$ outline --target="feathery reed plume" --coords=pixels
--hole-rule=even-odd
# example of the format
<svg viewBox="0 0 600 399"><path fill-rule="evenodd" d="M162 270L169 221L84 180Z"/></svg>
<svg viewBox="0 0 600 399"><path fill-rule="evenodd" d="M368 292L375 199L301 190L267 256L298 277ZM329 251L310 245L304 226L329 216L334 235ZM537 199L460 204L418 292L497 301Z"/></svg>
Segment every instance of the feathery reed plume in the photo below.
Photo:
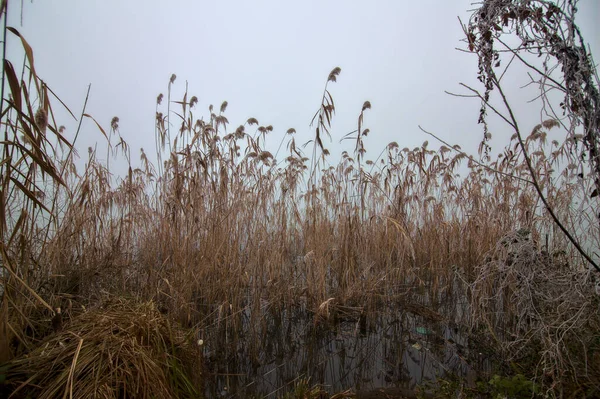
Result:
<svg viewBox="0 0 600 399"><path fill-rule="evenodd" d="M337 67L335 67L330 73L328 77L328 81L335 82L337 81L337 75L338 77L341 71L341 68Z"/></svg>
<svg viewBox="0 0 600 399"><path fill-rule="evenodd" d="M44 134L48 125L48 116L46 111L42 108L38 108L38 109L35 114L35 122L39 130Z"/></svg>
<svg viewBox="0 0 600 399"><path fill-rule="evenodd" d="M114 117L113 117L110 123L111 127L111 129L115 131L118 130L119 126L119 121L120 121L118 117L116 116Z"/></svg>

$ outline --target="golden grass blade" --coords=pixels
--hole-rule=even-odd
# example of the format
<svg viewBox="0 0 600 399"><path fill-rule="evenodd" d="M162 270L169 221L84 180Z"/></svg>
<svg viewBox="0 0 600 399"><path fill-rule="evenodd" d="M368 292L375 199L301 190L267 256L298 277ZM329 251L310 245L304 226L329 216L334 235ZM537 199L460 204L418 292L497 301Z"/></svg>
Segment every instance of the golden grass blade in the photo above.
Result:
<svg viewBox="0 0 600 399"><path fill-rule="evenodd" d="M404 238L405 242L408 243L408 244L412 257L415 258L415 249L412 240L409 235L405 228L403 227L401 223L394 219L394 218L385 216L384 219L390 222L394 225Z"/></svg>
<svg viewBox="0 0 600 399"><path fill-rule="evenodd" d="M74 119L75 120L77 121L77 117L73 114L69 108L52 90L49 86L45 85L45 87L49 92L53 94L54 98L58 100L61 104ZM51 103L50 106L51 108Z"/></svg>
<svg viewBox="0 0 600 399"><path fill-rule="evenodd" d="M27 350L31 350L31 348L29 344L26 339L23 338L19 332L15 330L11 323L7 321L6 326L17 340L23 345L24 345Z"/></svg>
<svg viewBox="0 0 600 399"><path fill-rule="evenodd" d="M60 131L56 130L54 126L50 125L47 126L47 127L51 132L55 134L60 141L62 143L66 145L69 149L73 148L73 147L72 143L61 134Z"/></svg>
<svg viewBox="0 0 600 399"><path fill-rule="evenodd" d="M109 140L108 136L105 131L97 121L90 115L86 113L82 115L91 119L92 119L98 128L105 137L107 141Z"/></svg>
<svg viewBox="0 0 600 399"><path fill-rule="evenodd" d="M2 193L0 193L0 236L4 236L4 234L7 228L6 221L6 203L4 192L5 194L5 190L2 190Z"/></svg>
<svg viewBox="0 0 600 399"><path fill-rule="evenodd" d="M42 151L40 148L41 143L40 139L44 139L48 145L49 143L45 136L41 131L34 120L30 116L18 109L16 105L10 100L6 100L10 106L5 109L14 108L16 111L23 120L20 124L20 126L23 130L25 136L29 138L31 142L31 144L41 156L47 157L47 151ZM59 134L56 134L60 139L70 147L72 145L64 137ZM38 134L39 139L36 139L36 137L33 133L29 125L33 126L35 130ZM34 114L31 108L28 104L28 109L31 114ZM53 128L49 126L53 132L57 131Z"/></svg>
<svg viewBox="0 0 600 399"><path fill-rule="evenodd" d="M34 62L33 51L30 45L25 39L16 29L12 27L8 27L7 29L18 37L20 38L21 42L26 54L26 56L29 61L29 66L31 73L33 76L37 91L40 92L40 88L37 79L37 75L35 71Z"/></svg>
<svg viewBox="0 0 600 399"><path fill-rule="evenodd" d="M11 235L8 241L8 242L7 246L10 247L19 230L20 230L28 214L26 210L27 209L22 209L21 213L14 227Z"/></svg>
<svg viewBox="0 0 600 399"><path fill-rule="evenodd" d="M51 213L51 211L28 189L19 181L13 177L10 177L11 180L20 190L24 194L32 201L43 209L49 213Z"/></svg>
<svg viewBox="0 0 600 399"><path fill-rule="evenodd" d="M4 68L9 85L10 86L13 99L13 104L18 111L22 110L21 109L22 104L21 95L21 90L19 85L19 81L17 77L11 62L5 59L4 62Z"/></svg>
<svg viewBox="0 0 600 399"><path fill-rule="evenodd" d="M41 304L53 313L54 313L54 309L45 301L26 283L14 272L13 268L12 263L6 252L4 244L0 242L0 252L2 255L3 265L14 278L28 291L29 291L32 296Z"/></svg>
<svg viewBox="0 0 600 399"><path fill-rule="evenodd" d="M66 385L65 387L65 391L63 395L63 399L65 399L68 395L70 399L73 399L73 391L74 373L77 362L83 343L83 338L79 338L79 342L73 358L73 360L69 372Z"/></svg>
<svg viewBox="0 0 600 399"><path fill-rule="evenodd" d="M22 146L20 146L20 149L27 154L30 158L34 160L37 165L46 173L52 177L57 183L63 186L67 186L66 185L62 178L58 175L54 166L53 165L38 157L37 154ZM42 151L40 154L44 154Z"/></svg>
<svg viewBox="0 0 600 399"><path fill-rule="evenodd" d="M29 385L29 383L33 381L36 377L34 374L33 376L32 376L22 383L13 391L9 397L9 399L13 397L22 389Z"/></svg>

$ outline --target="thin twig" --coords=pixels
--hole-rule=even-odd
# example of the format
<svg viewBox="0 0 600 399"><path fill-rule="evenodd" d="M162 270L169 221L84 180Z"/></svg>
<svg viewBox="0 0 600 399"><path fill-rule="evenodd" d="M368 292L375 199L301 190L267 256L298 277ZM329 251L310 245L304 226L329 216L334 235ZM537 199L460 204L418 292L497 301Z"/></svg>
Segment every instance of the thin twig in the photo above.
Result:
<svg viewBox="0 0 600 399"><path fill-rule="evenodd" d="M425 133L430 135L450 148L459 153L466 156L466 157L480 166L495 173L503 175L507 177L513 178L528 184L533 184L533 182L529 180L497 170L476 160L470 155L461 150L459 150L442 139L434 134L424 129L419 125L419 129Z"/></svg>
<svg viewBox="0 0 600 399"><path fill-rule="evenodd" d="M511 125L515 128L520 146L523 152L527 166L530 172L532 179L532 183L536 190L546 209L556 224L583 257L600 273L600 267L582 248L577 241L560 221L548 202L538 183L536 175L528 153L525 146L518 124L506 97L495 75L493 75L492 79L502 98L502 100L509 114L512 121Z"/></svg>

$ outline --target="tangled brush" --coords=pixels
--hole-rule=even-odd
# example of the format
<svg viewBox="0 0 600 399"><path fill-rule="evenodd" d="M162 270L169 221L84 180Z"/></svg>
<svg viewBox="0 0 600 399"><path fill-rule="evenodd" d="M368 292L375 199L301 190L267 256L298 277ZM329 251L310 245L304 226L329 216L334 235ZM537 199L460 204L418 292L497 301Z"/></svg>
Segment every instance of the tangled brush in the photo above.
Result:
<svg viewBox="0 0 600 399"><path fill-rule="evenodd" d="M597 310L600 301L594 289L591 271L570 266L561 251L548 252L539 248L527 229L520 229L504 236L489 254L486 260L478 269L477 277L471 285L472 322L474 326L485 326L493 336L497 347L507 361L525 365L535 371L538 381L551 385L577 381L580 376L595 375L600 367L600 349L598 345L600 322L600 315Z"/></svg>

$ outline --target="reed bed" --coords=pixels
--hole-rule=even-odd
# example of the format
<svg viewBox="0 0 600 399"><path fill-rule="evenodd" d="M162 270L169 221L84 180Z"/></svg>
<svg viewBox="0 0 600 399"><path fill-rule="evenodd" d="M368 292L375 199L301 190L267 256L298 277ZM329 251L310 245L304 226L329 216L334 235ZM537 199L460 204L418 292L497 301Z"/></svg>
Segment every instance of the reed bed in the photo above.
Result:
<svg viewBox="0 0 600 399"><path fill-rule="evenodd" d="M134 162L115 117L107 130L83 111L77 119L95 123L106 138L108 159L102 160L98 150L90 148L84 161L76 159L73 142L54 121L52 90L36 75L30 46L23 40L28 57L21 80L7 60L8 95L3 97L2 124L4 133L0 179L2 282L0 356L25 383L49 386L40 396L54 397L72 383L73 392L84 396L91 384L76 389L75 380L92 371L101 397L113 397L114 390L126 385L134 397L168 397L170 361L179 356L168 350L185 342L171 321L195 333L216 325L226 325L228 340L235 340L235 326L243 322L256 326L257 335L243 338L258 345L265 305L274 313L302 305L320 322L337 313L357 317L381 311L392 303L409 303L427 292L426 308L487 337L507 363L533 364L531 377L547 387L570 386L598 389L598 298L593 274L541 205L515 136L497 158L483 164L453 146L405 148L393 141L372 159L366 154L369 101L359 111L354 153L343 152L333 165L321 137L328 135L335 112L332 87L341 71L337 68L328 76L322 102L312 123L315 134L311 153L304 153L293 128L284 133L251 117L233 129L226 116L227 101L199 118L196 97L185 93L182 99L166 101L161 93L156 102L155 156L142 151L139 162ZM558 140L547 139L558 123L550 119L534 127L524 142L548 201L568 229L589 249L598 248L599 230L590 193L595 182L579 157L577 134ZM53 332L50 322L59 307L72 322L61 333ZM285 150L276 156L265 150L265 141L275 134L281 137ZM459 290L468 298L470 307L459 316L450 313ZM106 296L135 298L135 306L121 301L102 309ZM113 157L122 157L129 166L123 174L109 168ZM104 351L93 352L98 337L103 337ZM177 81L174 74L169 81L167 99ZM155 385L132 378L138 372ZM122 363L109 365L116 351ZM91 310L75 313L82 306Z"/></svg>

